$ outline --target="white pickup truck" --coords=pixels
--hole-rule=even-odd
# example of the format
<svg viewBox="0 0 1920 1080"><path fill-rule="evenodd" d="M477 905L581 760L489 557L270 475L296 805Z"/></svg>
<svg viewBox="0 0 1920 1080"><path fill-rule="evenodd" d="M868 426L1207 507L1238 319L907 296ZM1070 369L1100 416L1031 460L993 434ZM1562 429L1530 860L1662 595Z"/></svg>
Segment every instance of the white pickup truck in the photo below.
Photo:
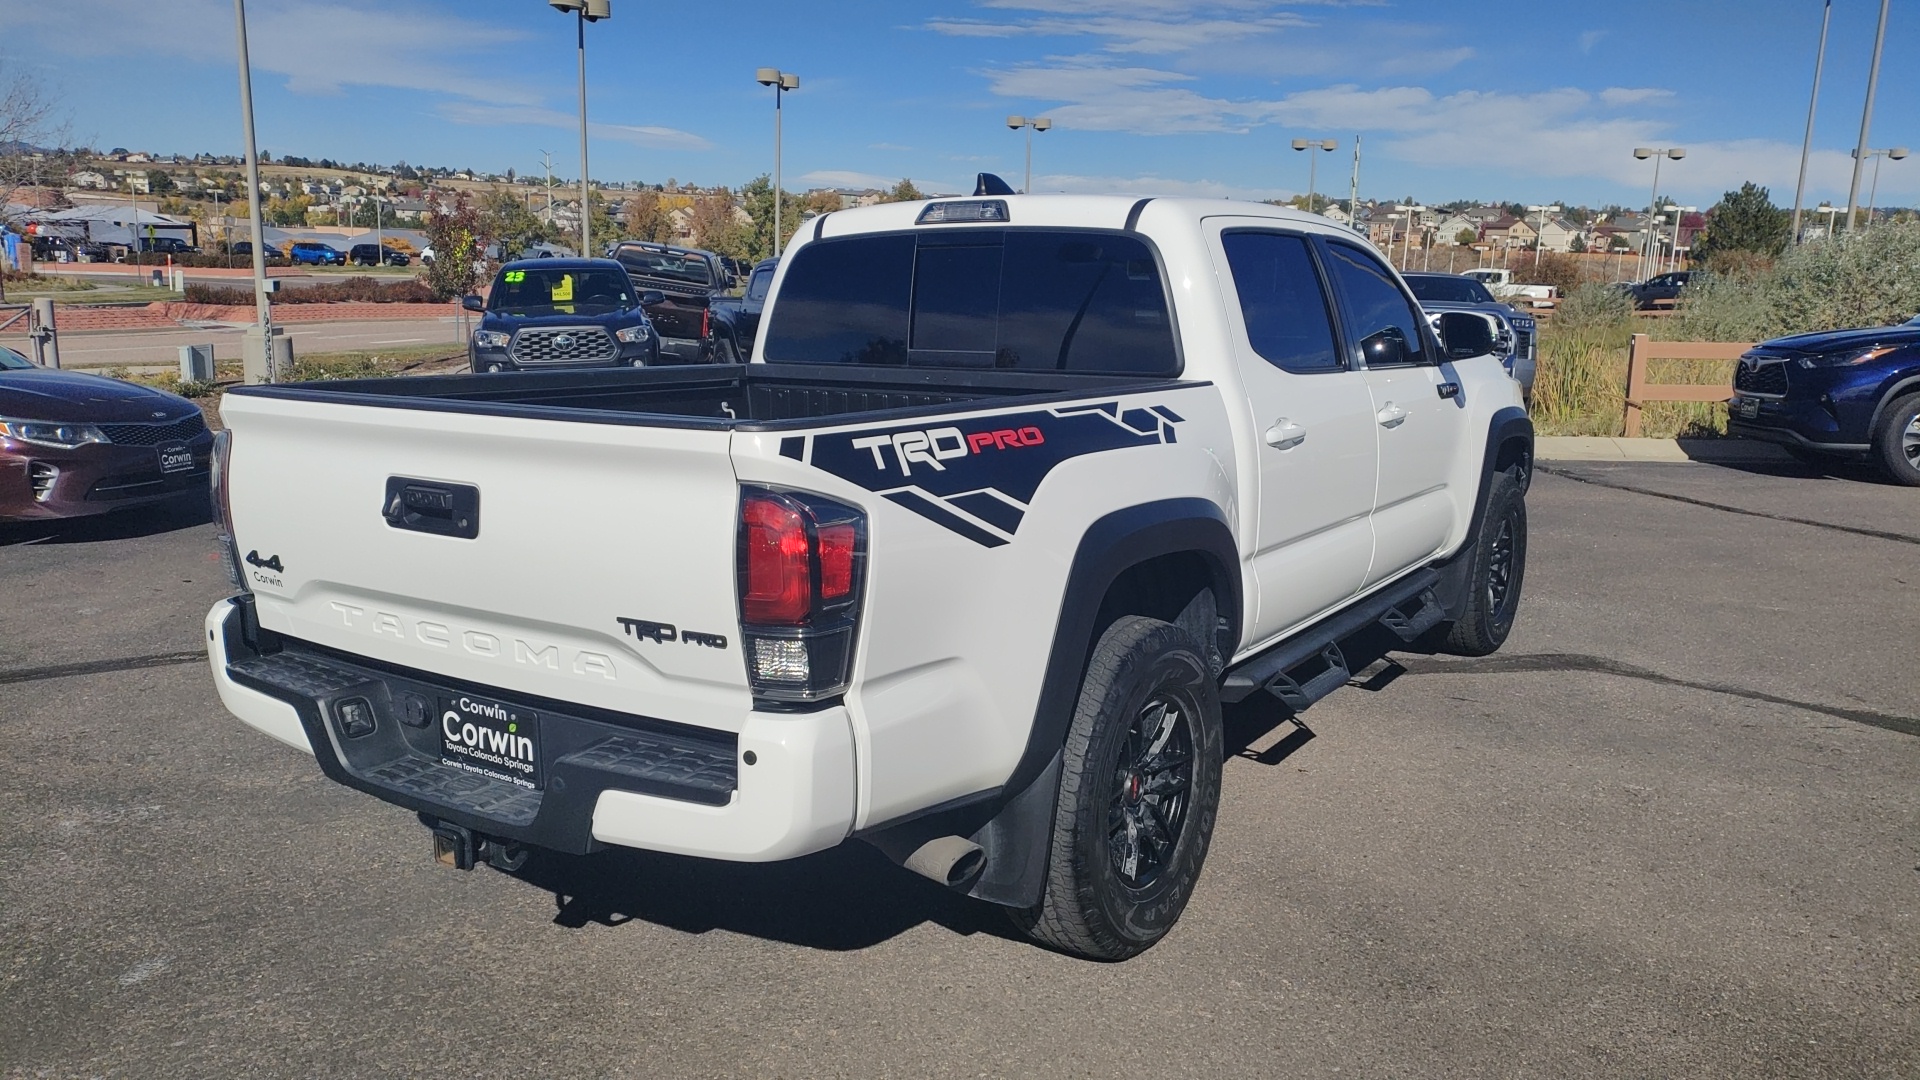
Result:
<svg viewBox="0 0 1920 1080"><path fill-rule="evenodd" d="M1469 277L1483 284L1495 298L1502 301L1523 303L1536 308L1554 307L1559 298L1557 288L1550 285L1517 283L1511 270L1500 268L1479 268L1463 271L1462 276Z"/></svg>
<svg viewBox="0 0 1920 1080"><path fill-rule="evenodd" d="M448 376L236 388L226 399L215 487L230 568L242 590L206 618L212 672L224 704L247 724L314 756L327 777L420 814L444 863L517 869L532 848L584 853L614 845L734 861L781 861L861 838L933 879L1005 907L1037 939L1083 957L1126 958L1169 931L1195 887L1215 819L1222 774L1221 703L1264 692L1299 711L1348 680L1341 640L1377 625L1463 653L1487 654L1507 638L1522 588L1533 430L1480 316L1454 312L1431 327L1394 272L1364 241L1316 216L1251 203L1000 194L836 211L805 227L780 265L751 363L724 367Z"/></svg>

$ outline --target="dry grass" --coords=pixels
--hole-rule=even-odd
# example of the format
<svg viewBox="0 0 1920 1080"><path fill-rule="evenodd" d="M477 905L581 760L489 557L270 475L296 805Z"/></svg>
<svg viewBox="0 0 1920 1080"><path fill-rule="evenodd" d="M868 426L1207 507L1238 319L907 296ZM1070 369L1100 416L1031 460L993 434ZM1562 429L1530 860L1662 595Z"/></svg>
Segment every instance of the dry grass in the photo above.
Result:
<svg viewBox="0 0 1920 1080"><path fill-rule="evenodd" d="M1648 321L1628 318L1583 324L1567 320L1541 324L1532 413L1539 435L1620 436L1623 432L1628 357L1631 334L1637 329L1660 336L1658 329L1647 330ZM1726 407L1719 403L1650 403L1642 412L1642 435L1655 438L1723 436L1726 429ZM1730 361L1656 360L1649 365L1649 377L1654 383L1721 384L1729 381Z"/></svg>

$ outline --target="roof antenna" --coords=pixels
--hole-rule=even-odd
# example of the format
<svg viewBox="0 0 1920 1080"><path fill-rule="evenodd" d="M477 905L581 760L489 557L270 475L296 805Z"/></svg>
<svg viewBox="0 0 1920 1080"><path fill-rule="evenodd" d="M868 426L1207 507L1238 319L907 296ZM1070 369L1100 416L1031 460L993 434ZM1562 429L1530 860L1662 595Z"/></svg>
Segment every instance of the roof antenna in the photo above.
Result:
<svg viewBox="0 0 1920 1080"><path fill-rule="evenodd" d="M977 175L976 188L973 194L977 196L1007 196L1015 194L1014 190L1001 178L992 173L982 172Z"/></svg>

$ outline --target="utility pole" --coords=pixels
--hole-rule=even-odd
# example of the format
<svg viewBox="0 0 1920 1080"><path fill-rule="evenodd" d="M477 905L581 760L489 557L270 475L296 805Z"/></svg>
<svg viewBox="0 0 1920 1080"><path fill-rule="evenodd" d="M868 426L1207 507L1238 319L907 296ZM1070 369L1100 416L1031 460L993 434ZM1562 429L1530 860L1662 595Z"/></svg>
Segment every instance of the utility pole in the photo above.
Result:
<svg viewBox="0 0 1920 1080"><path fill-rule="evenodd" d="M265 382L275 382L272 327L265 272L264 252L265 244L260 196L259 162L256 145L244 0L235 0L239 74L243 124L244 150L248 184L250 226L252 231L251 249L256 310L256 328L248 334L249 344L261 350L261 372Z"/></svg>
<svg viewBox="0 0 1920 1080"><path fill-rule="evenodd" d="M1349 203L1349 225L1357 230L1358 226L1357 209L1357 193L1361 162L1361 136L1356 135L1355 139Z"/></svg>
<svg viewBox="0 0 1920 1080"><path fill-rule="evenodd" d="M553 221L554 181L551 152L542 149L541 153L546 176L546 196L545 223L550 227Z"/></svg>
<svg viewBox="0 0 1920 1080"><path fill-rule="evenodd" d="M1791 229L1791 242L1797 245L1800 240L1803 199L1820 86L1832 9L1832 0L1826 0L1819 43L1816 58L1816 62L1793 210Z"/></svg>
<svg viewBox="0 0 1920 1080"><path fill-rule="evenodd" d="M1855 228L1854 219L1862 170L1867 156L1871 121L1875 99L1887 26L1890 0L1882 0L1860 130L1851 179L1847 210L1849 233Z"/></svg>

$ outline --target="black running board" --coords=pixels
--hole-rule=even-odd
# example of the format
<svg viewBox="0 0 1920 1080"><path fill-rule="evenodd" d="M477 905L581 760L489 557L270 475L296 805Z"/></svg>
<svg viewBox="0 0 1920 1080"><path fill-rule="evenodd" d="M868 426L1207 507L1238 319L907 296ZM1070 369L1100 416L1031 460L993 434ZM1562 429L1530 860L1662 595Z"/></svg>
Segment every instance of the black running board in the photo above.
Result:
<svg viewBox="0 0 1920 1080"><path fill-rule="evenodd" d="M1264 689L1298 713L1345 684L1351 675L1338 642L1379 622L1406 641L1412 642L1447 617L1434 592L1441 575L1429 567L1407 577L1227 670L1219 695L1224 702L1238 702Z"/></svg>

